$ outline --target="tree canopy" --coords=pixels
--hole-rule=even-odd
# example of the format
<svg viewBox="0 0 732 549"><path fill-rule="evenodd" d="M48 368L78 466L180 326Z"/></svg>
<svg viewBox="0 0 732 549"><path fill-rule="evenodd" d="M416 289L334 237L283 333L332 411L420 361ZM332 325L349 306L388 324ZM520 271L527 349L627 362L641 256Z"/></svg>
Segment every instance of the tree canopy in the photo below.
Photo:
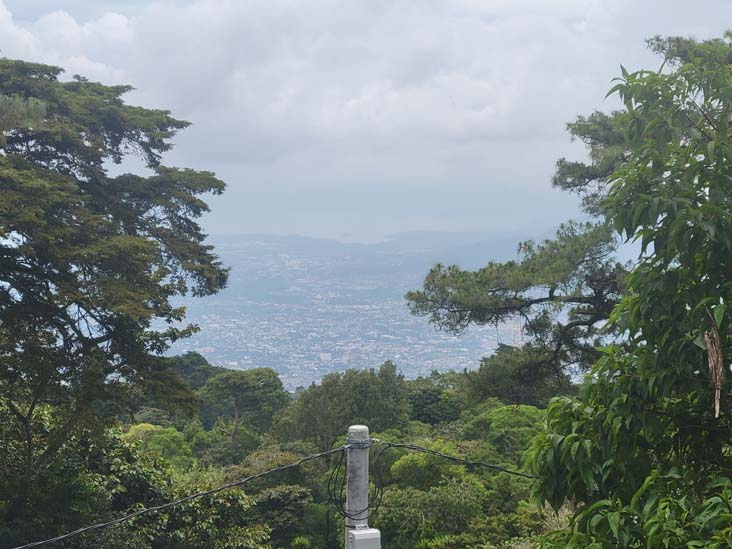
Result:
<svg viewBox="0 0 732 549"><path fill-rule="evenodd" d="M614 325L607 321L624 292L627 267L615 257L621 240L606 219L608 204L606 200L614 175L631 153L626 131L634 122L634 114L626 109L608 113L598 112L579 117L567 126L571 138L585 144L588 154L588 161L573 161L562 158L558 161L552 183L556 188L576 194L580 198L585 221L569 221L558 229L554 238L540 242L528 241L518 245L518 259L505 262L491 262L478 271L468 271L456 266L436 265L426 276L422 290L408 292L406 296L412 313L427 317L436 328L458 333L473 325L495 325L505 321L519 320L531 346L525 362L537 383L546 385L548 376L561 384L569 379L566 374L587 371L601 355L596 348L611 342L618 333ZM694 40L676 37L666 38L657 37L648 41L648 46L666 60L666 65L682 66L691 61L695 45Z"/></svg>
<svg viewBox="0 0 732 549"><path fill-rule="evenodd" d="M37 99L14 96L0 95L0 145L5 145L5 132L13 129L38 127L41 123L46 114L45 104Z"/></svg>
<svg viewBox="0 0 732 549"><path fill-rule="evenodd" d="M273 430L280 439L303 439L312 441L322 450L330 448L337 438L345 433L350 424L366 424L374 431L405 424L408 418L408 399L403 375L397 372L396 364L388 362L380 366L378 370L371 369L363 371L350 369L342 373L327 374L318 385L314 384L297 396L292 405L277 418Z"/></svg>
<svg viewBox="0 0 732 549"><path fill-rule="evenodd" d="M625 106L627 155L613 170L603 208L617 233L640 244L641 251L627 280L624 296L613 312L610 322L627 337L623 345L608 346L588 377L577 399L561 398L548 406L547 432L536 440L530 458L540 479L536 494L556 507L568 499L579 505L574 529L556 533L545 541L548 547L727 547L732 541L729 518L732 507L732 486L729 480L731 439L729 385L725 375L732 339L728 309L732 300L732 245L730 208L732 193L732 35L700 43L678 39L651 42L666 58L660 70L623 71L613 89Z"/></svg>
<svg viewBox="0 0 732 549"><path fill-rule="evenodd" d="M227 275L195 220L208 209L200 195L223 192L224 184L211 173L162 166L162 154L171 148L171 138L188 123L173 118L169 112L127 105L122 98L130 86L107 86L78 77L62 82L59 67L0 59L0 115L3 137L0 147L0 352L0 401L10 412L23 457L13 468L12 481L2 487L4 500L13 502L1 509L12 521L24 513L28 492L60 450L80 428L95 430L123 411L139 391L155 391L160 399L179 406L190 402L192 397L158 356L174 341L191 333L196 327L174 325L184 318L184 309L173 305L171 298L188 293L201 296L214 293L226 284ZM152 175L109 175L108 165L121 162L129 155L140 156ZM49 432L37 433L35 418L53 404Z"/></svg>
<svg viewBox="0 0 732 549"><path fill-rule="evenodd" d="M202 412L205 416L222 417L233 420L231 435L234 442L239 424L243 421L260 432L267 432L271 426L273 416L289 402L289 396L284 389L277 373L270 368L255 368L241 371L226 370L210 378L199 392L204 404Z"/></svg>
<svg viewBox="0 0 732 549"><path fill-rule="evenodd" d="M533 358L536 377L543 378L552 373L561 381L567 367L585 370L600 356L594 348L602 341L604 324L621 295L624 267L612 258L618 243L602 220L588 222L568 222L560 227L554 238L539 243L528 241L518 245L519 259L502 263L491 262L478 271L467 271L457 266L436 265L426 276L422 290L409 292L406 297L414 314L427 316L437 328L459 333L471 325L494 325L519 318L535 352ZM621 115L608 116L597 114L569 125L572 136L584 139L590 150L591 164L560 160L554 180L556 185L582 194L587 213L594 216L599 208L598 201L606 190L608 170L621 153L615 143Z"/></svg>

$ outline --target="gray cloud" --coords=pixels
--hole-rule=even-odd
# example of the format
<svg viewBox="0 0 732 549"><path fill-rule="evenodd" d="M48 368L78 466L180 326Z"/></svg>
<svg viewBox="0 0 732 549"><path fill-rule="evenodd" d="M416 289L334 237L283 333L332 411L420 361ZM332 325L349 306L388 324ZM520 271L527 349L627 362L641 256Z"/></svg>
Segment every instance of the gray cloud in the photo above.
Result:
<svg viewBox="0 0 732 549"><path fill-rule="evenodd" d="M347 232L373 237L395 230L427 229L512 230L541 233L573 212L573 200L548 189L554 162L560 155L581 155L581 148L568 142L563 126L578 114L613 106L602 99L620 63L633 68L658 64L644 48L643 39L655 34L692 34L700 37L719 36L732 15L732 5L721 0L632 2L628 0L481 0L369 2L266 0L192 0L185 2L98 2L70 1L60 11L56 3L40 0L0 0L0 47L4 55L53 63L107 83L130 83L138 88L129 101L169 109L195 125L181 134L166 162L216 170L231 186L225 197L212 201L216 212L205 221L212 232L267 231L336 235Z"/></svg>

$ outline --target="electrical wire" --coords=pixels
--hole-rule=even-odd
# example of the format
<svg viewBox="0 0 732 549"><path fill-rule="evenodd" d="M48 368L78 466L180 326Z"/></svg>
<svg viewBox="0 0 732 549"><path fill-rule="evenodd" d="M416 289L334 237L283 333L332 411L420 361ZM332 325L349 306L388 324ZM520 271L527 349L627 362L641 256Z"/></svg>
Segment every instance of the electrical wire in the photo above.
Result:
<svg viewBox="0 0 732 549"><path fill-rule="evenodd" d="M405 443L395 443L372 438L371 441L382 445L383 450L391 448L400 448L424 453L445 459L460 464L473 467L481 467L512 475L535 480L536 476L522 471L510 469L497 465L485 462L474 461L450 455L434 450L413 444Z"/></svg>
<svg viewBox="0 0 732 549"><path fill-rule="evenodd" d="M329 499L334 510L345 519L362 518L368 518L368 514L366 517L360 517L363 513L368 512L368 508L350 512L347 511L345 501L346 478L345 463L345 452L340 454L340 457L328 478L326 490Z"/></svg>
<svg viewBox="0 0 732 549"><path fill-rule="evenodd" d="M376 516L377 515L383 501L384 495L384 489L383 470L381 464L381 459L384 453L388 448L383 447L376 451L372 462L374 467L374 495L373 499L374 503L372 514Z"/></svg>
<svg viewBox="0 0 732 549"><path fill-rule="evenodd" d="M340 453L340 456L327 481L326 491L333 508L346 519L367 519L377 514L384 497L383 471L380 466L376 467L385 451L392 448L399 448L431 455L470 467L481 467L525 478L534 479L535 475L489 463L464 459L410 443L395 443L373 438L369 440L382 446L375 454L372 462L375 474L374 491L370 500L375 503L362 510L348 512L346 508L344 493L346 485L345 458L345 451L354 445L348 444L326 451L306 456L292 463L280 466L207 490L198 492L177 500L153 507L145 508L113 520L84 527L65 534L44 540L30 543L12 548L13 549L28 549L66 540L84 533L117 525L142 515L167 509L195 499L213 494L242 485L277 472L297 467L306 462Z"/></svg>
<svg viewBox="0 0 732 549"><path fill-rule="evenodd" d="M331 547L338 547L337 541L336 543L335 540L333 545L331 545L332 532L331 521L331 515L335 510L334 505L329 505L326 510L325 515L325 522L324 543L324 547L328 548Z"/></svg>
<svg viewBox="0 0 732 549"><path fill-rule="evenodd" d="M326 485L326 493L331 503L331 507L339 514L343 516L345 511L343 503L342 492L342 484L339 488L339 482L345 483L345 474L342 475L342 472L344 463L345 453L341 453L339 458L329 476ZM343 478L340 480L341 475Z"/></svg>
<svg viewBox="0 0 732 549"><path fill-rule="evenodd" d="M173 507L204 496L212 495L225 490L242 485L277 472L297 467L306 462L325 457L340 452L342 457L347 444L334 449L306 456L295 462L270 469L223 485L212 489L198 492L177 500L153 507L145 508L113 520L84 527L65 534L44 540L30 543L12 548L13 549L28 549L66 540L84 533L117 525L139 516Z"/></svg>
<svg viewBox="0 0 732 549"><path fill-rule="evenodd" d="M374 483L373 494L369 497L369 501L377 502L373 505L369 504L366 508L349 512L346 508L344 492L346 487L346 475L344 470L345 452L340 455L339 460L329 476L326 487L326 491L332 507L339 515L346 519L365 519L367 520L376 514L383 498L383 482L380 482L382 470L378 469L377 482ZM375 453L375 457L370 463L375 466L378 461L380 456L383 451L381 450Z"/></svg>
<svg viewBox="0 0 732 549"><path fill-rule="evenodd" d="M366 509L354 511L348 511L344 502L344 495L346 480L343 470L345 458L345 452L341 454L339 459L329 476L326 489L332 508L340 515L346 519L369 519L377 515L384 498L384 488L383 471L381 465L381 460L384 453L391 448L399 448L424 453L463 465L471 467L480 467L521 477L532 479L537 477L522 471L514 470L490 463L470 460L450 455L411 443L396 443L385 441L372 437L369 442L379 444L380 448L374 452L373 458L370 460L373 471L374 482L372 495L369 499L369 504Z"/></svg>

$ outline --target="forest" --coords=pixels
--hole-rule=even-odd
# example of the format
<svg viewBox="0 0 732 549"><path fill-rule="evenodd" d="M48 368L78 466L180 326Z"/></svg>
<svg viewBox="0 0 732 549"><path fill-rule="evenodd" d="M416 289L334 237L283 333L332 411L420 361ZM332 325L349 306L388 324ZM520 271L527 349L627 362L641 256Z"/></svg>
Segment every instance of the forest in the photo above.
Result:
<svg viewBox="0 0 732 549"><path fill-rule="evenodd" d="M381 530L383 547L428 549L536 547L729 547L732 543L732 402L727 371L732 350L732 195L732 34L717 39L653 38L647 44L659 59L656 68L621 72L608 92L618 109L582 115L567 125L569 137L586 145L586 161L558 159L552 185L579 198L583 215L560 226L552 239L517 244L517 259L469 271L454 265L434 265L420 287L405 295L409 309L439 329L459 333L471 327L522 319L525 344L500 347L472 370L406 380L394 362L332 374L294 393L286 392L274 369L227 370L210 364L198 353L168 356L169 345L196 332L175 298L191 294L203 300L225 287L229 272L208 243L199 218L209 210L205 196L224 193L226 185L211 172L162 165L175 135L189 124L166 111L129 105L123 99L130 86L107 86L79 76L65 78L60 67L0 58L0 548L13 549L158 505L161 509L46 545L73 548L342 548L342 463L338 452L350 424L365 424L384 445L371 447L372 503L369 524ZM112 174L129 156L143 162L148 175ZM251 482L168 506L173 501L249 477ZM484 468L443 458L437 454L492 465ZM634 251L633 261L619 261L620 249ZM307 458L300 466L256 475ZM387 444L414 444L432 453Z"/></svg>

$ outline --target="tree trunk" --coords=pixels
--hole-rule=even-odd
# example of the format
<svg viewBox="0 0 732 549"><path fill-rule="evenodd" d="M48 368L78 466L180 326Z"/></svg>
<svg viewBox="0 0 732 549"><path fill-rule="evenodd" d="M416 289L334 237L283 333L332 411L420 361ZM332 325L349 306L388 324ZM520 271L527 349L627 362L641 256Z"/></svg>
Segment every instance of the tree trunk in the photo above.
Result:
<svg viewBox="0 0 732 549"><path fill-rule="evenodd" d="M234 416L233 425L230 437L231 444L232 448L235 445L237 436L238 428L240 420L240 410L239 403L235 401L234 410Z"/></svg>

